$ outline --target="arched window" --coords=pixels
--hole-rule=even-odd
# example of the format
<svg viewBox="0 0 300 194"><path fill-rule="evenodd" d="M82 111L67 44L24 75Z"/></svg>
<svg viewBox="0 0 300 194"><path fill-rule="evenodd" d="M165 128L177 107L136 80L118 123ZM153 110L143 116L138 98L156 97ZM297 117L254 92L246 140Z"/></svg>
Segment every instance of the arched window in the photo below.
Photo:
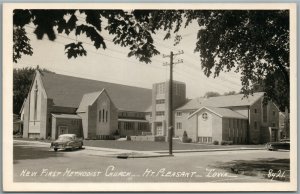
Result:
<svg viewBox="0 0 300 194"><path fill-rule="evenodd" d="M34 95L34 120L37 120L37 106L38 92L38 87L37 80L35 84Z"/></svg>
<svg viewBox="0 0 300 194"><path fill-rule="evenodd" d="M106 122L108 122L108 111L106 111Z"/></svg>
<svg viewBox="0 0 300 194"><path fill-rule="evenodd" d="M99 110L99 114L98 116L99 118L98 119L100 123L101 121L101 110Z"/></svg>
<svg viewBox="0 0 300 194"><path fill-rule="evenodd" d="M102 113L102 120L104 123L105 114L105 110L103 108Z"/></svg>

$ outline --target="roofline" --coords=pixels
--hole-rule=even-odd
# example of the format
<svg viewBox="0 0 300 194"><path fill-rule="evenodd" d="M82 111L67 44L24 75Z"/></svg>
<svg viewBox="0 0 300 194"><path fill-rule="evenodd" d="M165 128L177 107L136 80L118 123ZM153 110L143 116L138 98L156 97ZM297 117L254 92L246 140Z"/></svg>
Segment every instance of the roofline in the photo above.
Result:
<svg viewBox="0 0 300 194"><path fill-rule="evenodd" d="M23 109L24 109L24 106L27 99L27 97L25 97L24 102L23 100L22 106L19 112L19 114L21 114Z"/></svg>
<svg viewBox="0 0 300 194"><path fill-rule="evenodd" d="M199 112L203 109L205 108L206 109L210 111L218 116L222 118L237 118L235 117L229 117L223 116L210 109L209 107L205 106L204 106L200 108L196 111L190 115L188 116L188 120L189 119ZM244 118L239 118L242 119L248 119L246 117ZM220 107L216 107L214 108L218 108ZM236 112L238 115L239 113ZM244 115L239 114L242 116ZM232 111L234 112L236 111Z"/></svg>
<svg viewBox="0 0 300 194"><path fill-rule="evenodd" d="M195 112L188 116L188 120L189 119L195 115L203 109L205 108L212 112L220 117L222 117L222 116L215 112L205 106L202 106L202 107L195 111Z"/></svg>
<svg viewBox="0 0 300 194"><path fill-rule="evenodd" d="M262 92L256 92L258 93L262 93L264 94L260 97L252 103L249 105L247 106L252 106L254 104L259 100L264 97L264 95L266 93Z"/></svg>

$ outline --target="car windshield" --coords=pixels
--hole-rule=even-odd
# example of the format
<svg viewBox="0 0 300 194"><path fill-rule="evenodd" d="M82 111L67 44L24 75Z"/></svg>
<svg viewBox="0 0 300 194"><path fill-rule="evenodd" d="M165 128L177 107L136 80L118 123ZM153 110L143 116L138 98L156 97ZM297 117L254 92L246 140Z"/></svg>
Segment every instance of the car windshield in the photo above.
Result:
<svg viewBox="0 0 300 194"><path fill-rule="evenodd" d="M61 136L57 139L59 140L68 141L72 140L72 137L68 136Z"/></svg>

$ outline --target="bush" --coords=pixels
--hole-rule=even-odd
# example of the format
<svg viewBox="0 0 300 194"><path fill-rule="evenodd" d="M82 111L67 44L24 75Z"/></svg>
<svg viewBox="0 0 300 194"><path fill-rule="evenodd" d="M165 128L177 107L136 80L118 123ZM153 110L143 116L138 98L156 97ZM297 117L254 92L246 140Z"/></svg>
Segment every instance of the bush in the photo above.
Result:
<svg viewBox="0 0 300 194"><path fill-rule="evenodd" d="M221 145L232 145L233 143L233 141L221 141Z"/></svg>
<svg viewBox="0 0 300 194"><path fill-rule="evenodd" d="M213 142L214 145L219 145L219 141L215 140Z"/></svg>
<svg viewBox="0 0 300 194"><path fill-rule="evenodd" d="M187 133L185 130L183 134L182 141L184 143L191 143L192 141L192 139L188 137Z"/></svg>
<svg viewBox="0 0 300 194"><path fill-rule="evenodd" d="M117 129L113 135L115 136L119 136L120 135L118 130Z"/></svg>

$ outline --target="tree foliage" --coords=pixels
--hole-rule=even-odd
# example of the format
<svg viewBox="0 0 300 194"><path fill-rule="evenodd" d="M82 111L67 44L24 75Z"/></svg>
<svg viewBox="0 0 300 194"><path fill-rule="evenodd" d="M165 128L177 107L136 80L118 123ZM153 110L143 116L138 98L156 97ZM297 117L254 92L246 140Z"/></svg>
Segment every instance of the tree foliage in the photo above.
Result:
<svg viewBox="0 0 300 194"><path fill-rule="evenodd" d="M207 91L203 97L207 98L220 96L221 94L217 92L212 91L208 91L208 93Z"/></svg>
<svg viewBox="0 0 300 194"><path fill-rule="evenodd" d="M205 75L217 77L222 72L231 71L240 72L242 86L241 90L246 96L255 91L255 86L261 85L266 93L266 99L271 99L282 107L288 106L289 96L289 10L283 10L132 10L128 11L120 10L14 10L14 28L23 29L25 25L32 23L36 26L35 33L38 39L42 39L46 34L51 41L56 39L55 29L60 33L80 35L85 34L93 43L96 49L106 48L105 39L101 34L103 30L107 30L113 37L113 42L123 47L129 47L128 57L135 57L142 62L150 63L152 57L159 54L152 36L162 29L166 33L164 39L171 38L171 34L175 32L174 44L178 44L183 39L178 33L180 29L188 26L195 20L198 25L197 40L195 46L195 52L199 53L200 61ZM22 46L14 47L14 62L18 60L22 54L31 55L31 48L25 31L19 34L14 29L14 44ZM68 58L87 55L84 46L76 41L65 46ZM79 22L78 14L85 15L83 24ZM107 20L108 24L104 25L103 20Z"/></svg>
<svg viewBox="0 0 300 194"><path fill-rule="evenodd" d="M230 92L225 92L223 95L225 96L238 94L234 91L228 91Z"/></svg>
<svg viewBox="0 0 300 194"><path fill-rule="evenodd" d="M13 72L13 112L18 115L23 104L24 100L28 94L31 84L34 78L35 73L35 69L33 68L24 68L20 69L14 69Z"/></svg>
<svg viewBox="0 0 300 194"><path fill-rule="evenodd" d="M17 69L13 69L13 113L15 114L19 114L24 101L28 94L33 80L35 75L35 69L26 67L26 68ZM47 69L43 69L39 71L44 71L51 72L47 70L45 70Z"/></svg>

